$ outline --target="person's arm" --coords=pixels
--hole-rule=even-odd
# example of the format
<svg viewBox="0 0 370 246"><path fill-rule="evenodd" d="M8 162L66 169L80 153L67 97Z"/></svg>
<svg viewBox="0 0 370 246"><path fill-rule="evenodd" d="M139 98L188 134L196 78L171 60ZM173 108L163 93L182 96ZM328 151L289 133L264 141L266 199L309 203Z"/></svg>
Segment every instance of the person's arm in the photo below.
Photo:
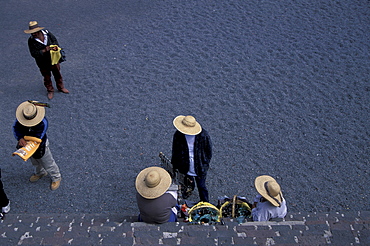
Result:
<svg viewBox="0 0 370 246"><path fill-rule="evenodd" d="M18 142L18 146L22 147L26 146L27 143L25 139L24 140L24 135L22 129L23 126L16 120L13 125L13 132L14 136Z"/></svg>
<svg viewBox="0 0 370 246"><path fill-rule="evenodd" d="M47 49L46 46L42 45L41 43L37 43L31 36L28 40L28 45L31 56L36 59L39 58L41 58L43 55L45 51L46 53L45 49Z"/></svg>
<svg viewBox="0 0 370 246"><path fill-rule="evenodd" d="M44 137L48 128L48 122L46 118L44 118L39 124L33 127L33 132L34 132L33 136L38 138L41 139Z"/></svg>
<svg viewBox="0 0 370 246"><path fill-rule="evenodd" d="M212 156L212 142L210 137L208 133L209 132L206 132L204 142L205 140L205 151L204 149L206 158L208 160L208 164L211 160Z"/></svg>
<svg viewBox="0 0 370 246"><path fill-rule="evenodd" d="M173 136L172 147L172 151L171 162L173 166L174 169L178 169L180 167L178 167L180 160L179 162L179 158L181 158L181 155L179 153L180 147L179 149L180 144L177 132L175 132L175 134Z"/></svg>
<svg viewBox="0 0 370 246"><path fill-rule="evenodd" d="M47 34L50 39L50 44L54 45L58 45L59 47L59 44L57 38L50 32L47 33Z"/></svg>

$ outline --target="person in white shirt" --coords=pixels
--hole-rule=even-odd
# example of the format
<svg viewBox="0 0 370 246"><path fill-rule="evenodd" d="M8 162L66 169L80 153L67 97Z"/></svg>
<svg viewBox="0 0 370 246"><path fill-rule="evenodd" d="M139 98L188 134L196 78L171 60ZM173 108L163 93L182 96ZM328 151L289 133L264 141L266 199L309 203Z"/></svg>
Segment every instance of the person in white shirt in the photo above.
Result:
<svg viewBox="0 0 370 246"><path fill-rule="evenodd" d="M287 213L287 207L285 199L283 197L280 186L275 179L270 176L266 175L262 175L255 179L255 188L259 194L255 197L252 212L253 221L268 221L274 218L284 218Z"/></svg>

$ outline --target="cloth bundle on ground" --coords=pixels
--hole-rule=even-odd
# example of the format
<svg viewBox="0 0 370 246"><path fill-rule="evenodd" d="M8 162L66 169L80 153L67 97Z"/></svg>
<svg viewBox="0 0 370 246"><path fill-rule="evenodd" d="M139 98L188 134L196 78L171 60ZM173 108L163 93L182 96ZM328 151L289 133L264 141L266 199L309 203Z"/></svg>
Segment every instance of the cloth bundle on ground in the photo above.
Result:
<svg viewBox="0 0 370 246"><path fill-rule="evenodd" d="M29 136L24 136L25 141L26 139L27 145L21 148L14 152L13 152L12 156L18 155L19 156L25 161L26 161L35 153L39 146L42 141L41 139L35 137Z"/></svg>

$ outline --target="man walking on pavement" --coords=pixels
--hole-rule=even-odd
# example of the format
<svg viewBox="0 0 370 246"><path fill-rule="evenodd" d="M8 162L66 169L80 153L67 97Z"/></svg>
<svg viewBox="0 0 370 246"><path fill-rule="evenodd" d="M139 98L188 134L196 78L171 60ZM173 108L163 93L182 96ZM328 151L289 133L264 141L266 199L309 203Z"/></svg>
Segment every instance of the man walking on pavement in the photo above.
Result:
<svg viewBox="0 0 370 246"><path fill-rule="evenodd" d="M56 61L52 62L52 58L51 53L55 52L55 53L60 56L59 49L60 51L59 44L56 38L52 33L47 30L43 30L45 27L39 27L37 21L30 21L29 24L29 29L23 31L26 33L31 35L28 40L28 45L31 55L35 60L37 65L39 68L41 73L44 78L44 84L48 92L47 96L50 101L54 96L54 89L52 84L51 75L53 74L54 78L56 82L57 88L60 92L68 94L69 92L64 86L63 82L63 78L60 72L60 64L61 60L57 59Z"/></svg>

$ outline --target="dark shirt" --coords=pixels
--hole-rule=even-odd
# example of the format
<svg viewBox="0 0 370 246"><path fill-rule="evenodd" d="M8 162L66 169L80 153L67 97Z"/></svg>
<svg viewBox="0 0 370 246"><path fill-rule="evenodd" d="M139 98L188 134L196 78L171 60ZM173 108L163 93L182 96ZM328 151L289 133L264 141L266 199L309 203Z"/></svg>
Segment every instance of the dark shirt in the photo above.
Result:
<svg viewBox="0 0 370 246"><path fill-rule="evenodd" d="M209 166L212 156L212 143L208 132L203 128L199 134L195 136L194 147L194 165L195 171L198 177L202 178L206 177ZM171 162L174 168L174 169L178 169L180 173L185 174L189 171L190 166L189 153L189 149L187 143L186 138L184 134L178 131L176 131L173 137L172 153L172 157Z"/></svg>
<svg viewBox="0 0 370 246"><path fill-rule="evenodd" d="M154 223L158 224L167 223L170 218L172 212L171 208L176 206L177 202L175 198L170 194L166 193L159 197L154 199L147 199L143 197L138 193L136 195L137 203L140 213L141 218L144 222L154 224Z"/></svg>
<svg viewBox="0 0 370 246"><path fill-rule="evenodd" d="M46 46L54 45L58 45L59 46L58 42L56 38L53 34L46 30L42 30L47 33L47 45L45 45L41 43L36 40L31 36L28 40L28 46L32 57L35 58L38 67L43 69L52 67L51 66L51 59L50 52L45 52L41 51L44 50Z"/></svg>

